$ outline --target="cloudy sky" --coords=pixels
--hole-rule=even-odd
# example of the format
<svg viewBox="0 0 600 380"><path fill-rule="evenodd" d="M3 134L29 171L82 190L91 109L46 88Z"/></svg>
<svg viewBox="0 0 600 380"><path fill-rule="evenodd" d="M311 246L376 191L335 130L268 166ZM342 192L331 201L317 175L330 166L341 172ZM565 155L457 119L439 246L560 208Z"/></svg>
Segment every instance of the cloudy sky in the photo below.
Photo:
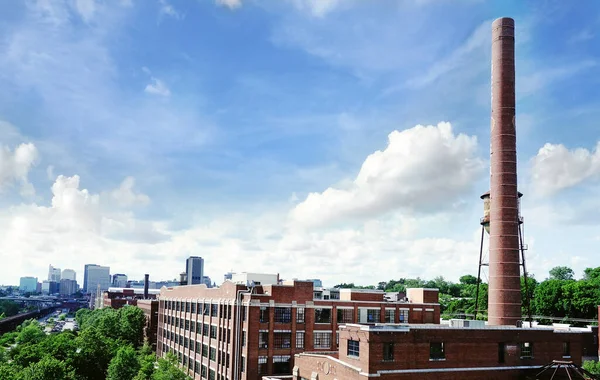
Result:
<svg viewBox="0 0 600 380"><path fill-rule="evenodd" d="M491 20L503 16L514 17L517 25L517 71L519 178L530 270L541 280L554 265L570 265L579 276L585 267L599 265L600 235L600 34L600 2L445 0L42 0L0 2L0 283L14 284L25 274L46 278L48 265L75 269L81 281L84 263L109 264L112 273L126 273L135 280L148 272L154 280L176 278L189 254L205 257L207 274L219 283L227 270L280 273L283 278L322 278L326 286L345 281L366 284L403 277L430 278L441 275L451 280L477 271L482 205L479 197L489 186L490 61Z"/></svg>

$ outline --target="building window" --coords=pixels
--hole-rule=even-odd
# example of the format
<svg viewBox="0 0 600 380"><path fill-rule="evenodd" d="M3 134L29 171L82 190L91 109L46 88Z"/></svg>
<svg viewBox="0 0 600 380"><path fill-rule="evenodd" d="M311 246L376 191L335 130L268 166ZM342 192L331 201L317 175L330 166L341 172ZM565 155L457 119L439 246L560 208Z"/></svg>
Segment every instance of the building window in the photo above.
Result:
<svg viewBox="0 0 600 380"><path fill-rule="evenodd" d="M260 331L259 334L259 349L264 349L268 348L268 332L264 331Z"/></svg>
<svg viewBox="0 0 600 380"><path fill-rule="evenodd" d="M530 342L525 342L521 343L521 358L533 358L533 344Z"/></svg>
<svg viewBox="0 0 600 380"><path fill-rule="evenodd" d="M303 307L298 307L296 310L296 314L297 314L296 318L296 322L299 323L305 323L305 308Z"/></svg>
<svg viewBox="0 0 600 380"><path fill-rule="evenodd" d="M337 322L338 324L345 323L353 323L354 321L354 310L352 309L337 309Z"/></svg>
<svg viewBox="0 0 600 380"><path fill-rule="evenodd" d="M210 325L210 337L214 339L218 338L217 337L217 326Z"/></svg>
<svg viewBox="0 0 600 380"><path fill-rule="evenodd" d="M276 306L275 311L274 319L276 323L291 323L291 308L283 307L277 307Z"/></svg>
<svg viewBox="0 0 600 380"><path fill-rule="evenodd" d="M402 323L408 323L409 319L409 311L407 310L400 310L399 313L399 322Z"/></svg>
<svg viewBox="0 0 600 380"><path fill-rule="evenodd" d="M185 311L185 302L182 301L180 304L180 311L183 312Z"/></svg>
<svg viewBox="0 0 600 380"><path fill-rule="evenodd" d="M191 313L195 314L196 313L196 309L197 305L196 303L192 303L191 306Z"/></svg>
<svg viewBox="0 0 600 380"><path fill-rule="evenodd" d="M242 347L245 347L246 345L246 331L242 331Z"/></svg>
<svg viewBox="0 0 600 380"><path fill-rule="evenodd" d="M198 354L201 354L202 352L202 346L200 342L196 342L196 348L195 352Z"/></svg>
<svg viewBox="0 0 600 380"><path fill-rule="evenodd" d="M501 342L502 343L498 343L498 362L502 364L503 363L505 363L505 343Z"/></svg>
<svg viewBox="0 0 600 380"><path fill-rule="evenodd" d="M444 343L442 342L431 342L430 345L430 360L445 360L445 356Z"/></svg>
<svg viewBox="0 0 600 380"><path fill-rule="evenodd" d="M188 314L190 312L191 306L190 302L186 302L185 310Z"/></svg>
<svg viewBox="0 0 600 380"><path fill-rule="evenodd" d="M200 374L200 370L201 366L200 362L196 361L195 364L194 371L196 374Z"/></svg>
<svg viewBox="0 0 600 380"><path fill-rule="evenodd" d="M291 357L292 356L286 355L282 356L273 356L273 374L289 374L291 371L290 365Z"/></svg>
<svg viewBox="0 0 600 380"><path fill-rule="evenodd" d="M245 372L245 366L246 360L244 356L242 356L241 359L241 372Z"/></svg>
<svg viewBox="0 0 600 380"><path fill-rule="evenodd" d="M209 380L215 380L215 370L211 369L209 371Z"/></svg>
<svg viewBox="0 0 600 380"><path fill-rule="evenodd" d="M185 320L185 330L190 330L190 322L189 320Z"/></svg>
<svg viewBox="0 0 600 380"><path fill-rule="evenodd" d="M259 356L258 359L258 375L267 374L267 361L268 357L264 356Z"/></svg>
<svg viewBox="0 0 600 380"><path fill-rule="evenodd" d="M204 324L203 326L202 335L204 336L208 336L209 334L210 325Z"/></svg>
<svg viewBox="0 0 600 380"><path fill-rule="evenodd" d="M370 323L375 323L380 321L380 310L372 309L368 309L367 312L367 322Z"/></svg>
<svg viewBox="0 0 600 380"><path fill-rule="evenodd" d="M566 358L570 358L570 342L563 342L563 357Z"/></svg>
<svg viewBox="0 0 600 380"><path fill-rule="evenodd" d="M291 348L291 333L289 332L275 332L274 335L274 348L278 349L279 348Z"/></svg>
<svg viewBox="0 0 600 380"><path fill-rule="evenodd" d="M394 323L395 321L395 310L391 309L386 309L385 312L385 322L388 323Z"/></svg>
<svg viewBox="0 0 600 380"><path fill-rule="evenodd" d="M314 332L314 348L323 349L327 349L331 348L331 332Z"/></svg>
<svg viewBox="0 0 600 380"><path fill-rule="evenodd" d="M246 321L246 306L242 306L241 310L242 318L243 321Z"/></svg>
<svg viewBox="0 0 600 380"><path fill-rule="evenodd" d="M352 340L348 340L347 343L347 354L348 356L359 357L360 355L360 346L359 341Z"/></svg>
<svg viewBox="0 0 600 380"><path fill-rule="evenodd" d="M394 359L394 343L388 342L384 343L383 344L383 361L393 361Z"/></svg>
<svg viewBox="0 0 600 380"><path fill-rule="evenodd" d="M209 361L210 360L215 361L216 359L216 349L212 347L210 347Z"/></svg>
<svg viewBox="0 0 600 380"><path fill-rule="evenodd" d="M204 365L202 365L201 370L201 377L203 378L207 378L207 367Z"/></svg>
<svg viewBox="0 0 600 380"><path fill-rule="evenodd" d="M260 307L260 313L259 317L260 319L260 323L268 323L269 321L268 307Z"/></svg>
<svg viewBox="0 0 600 380"><path fill-rule="evenodd" d="M217 317L218 315L218 311L219 305L217 304L212 304L211 316L213 317Z"/></svg>
<svg viewBox="0 0 600 380"><path fill-rule="evenodd" d="M188 346L189 342L187 337L185 337L184 340L184 348L188 348Z"/></svg>
<svg viewBox="0 0 600 380"><path fill-rule="evenodd" d="M191 321L190 326L190 330L191 332L195 332L195 328L196 324L194 321Z"/></svg>
<svg viewBox="0 0 600 380"><path fill-rule="evenodd" d="M203 344L202 349L202 356L206 358L207 356L208 358L208 354L209 350L207 345L205 344Z"/></svg>
<svg viewBox="0 0 600 380"><path fill-rule="evenodd" d="M315 323L325 323L330 324L331 322L331 309L321 308L315 308Z"/></svg>
<svg viewBox="0 0 600 380"><path fill-rule="evenodd" d="M179 328L179 318L176 318L175 321L175 327L178 328Z"/></svg>
<svg viewBox="0 0 600 380"><path fill-rule="evenodd" d="M304 347L304 332L296 332L296 348L300 348L303 349Z"/></svg>
<svg viewBox="0 0 600 380"><path fill-rule="evenodd" d="M210 308L210 304L206 304L206 302L203 306L203 315L207 316L208 315L209 315Z"/></svg>

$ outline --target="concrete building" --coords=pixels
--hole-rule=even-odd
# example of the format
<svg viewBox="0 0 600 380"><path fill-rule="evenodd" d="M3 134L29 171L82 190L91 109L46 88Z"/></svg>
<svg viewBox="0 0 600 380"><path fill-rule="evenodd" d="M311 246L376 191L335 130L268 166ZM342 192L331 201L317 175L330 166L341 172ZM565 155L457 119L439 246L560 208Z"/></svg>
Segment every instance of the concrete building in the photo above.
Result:
<svg viewBox="0 0 600 380"><path fill-rule="evenodd" d="M127 275L123 274L114 274L112 277L112 286L118 288L126 288L128 285L128 280Z"/></svg>
<svg viewBox="0 0 600 380"><path fill-rule="evenodd" d="M236 284L241 284L249 286L253 285L273 285L279 283L279 275L277 274L252 273L248 272L242 272L240 273L232 273L231 283L232 282Z"/></svg>
<svg viewBox="0 0 600 380"><path fill-rule="evenodd" d="M204 271L204 261L202 257L190 256L186 261L186 269L185 274L186 272L187 285L194 285L203 283Z"/></svg>
<svg viewBox="0 0 600 380"><path fill-rule="evenodd" d="M240 375L239 379L257 379L261 376L276 373L291 374L294 363L294 355L305 351L316 352L329 352L338 350L338 325L346 323L425 323L440 324L440 311L437 299L432 303L398 302L385 302L381 291L344 289L340 294L340 299L332 300L313 299L313 282L295 281L280 284L247 286L245 280L240 285L227 281L218 288L208 289L205 285L162 288L159 297L159 320L157 354L175 353L186 372L195 379L214 378L237 379L236 373ZM426 295L414 290L413 295L429 300L437 296L437 291L422 290Z"/></svg>
<svg viewBox="0 0 600 380"><path fill-rule="evenodd" d="M63 296L69 296L75 294L78 290L77 282L74 280L68 279L64 279L63 277L60 282L59 290L59 294Z"/></svg>
<svg viewBox="0 0 600 380"><path fill-rule="evenodd" d="M49 265L48 277L48 281L51 281L59 283L61 279L61 270L60 268L56 268L51 265Z"/></svg>
<svg viewBox="0 0 600 380"><path fill-rule="evenodd" d="M37 281L37 277L21 277L20 280L20 284L19 288L20 292L25 293L29 292L30 293L34 293L38 292L37 287L38 282Z"/></svg>
<svg viewBox="0 0 600 380"><path fill-rule="evenodd" d="M62 271L61 278L61 279L65 279L69 280L76 281L76 272L72 269L65 269Z"/></svg>
<svg viewBox="0 0 600 380"><path fill-rule="evenodd" d="M37 278L31 277L21 277L19 283L19 291L22 293L35 293L37 289Z"/></svg>
<svg viewBox="0 0 600 380"><path fill-rule="evenodd" d="M100 286L100 290L104 291L109 289L111 281L110 274L110 268L106 266L102 266L95 264L86 264L84 271L84 281L83 292L88 294L95 293L99 284Z"/></svg>

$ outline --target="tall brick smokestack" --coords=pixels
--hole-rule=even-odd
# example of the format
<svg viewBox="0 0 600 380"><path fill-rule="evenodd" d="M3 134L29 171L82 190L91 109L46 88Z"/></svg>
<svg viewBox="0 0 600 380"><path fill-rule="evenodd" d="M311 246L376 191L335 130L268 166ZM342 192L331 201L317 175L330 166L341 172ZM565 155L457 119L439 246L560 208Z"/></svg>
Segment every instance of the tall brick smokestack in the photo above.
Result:
<svg viewBox="0 0 600 380"><path fill-rule="evenodd" d="M499 18L492 23L492 104L491 127L490 220L488 324L493 325L515 325L521 318L521 302L518 221L519 216L518 205L515 109L515 53L514 22L513 18Z"/></svg>
<svg viewBox="0 0 600 380"><path fill-rule="evenodd" d="M144 279L144 299L148 299L149 287L149 274L145 274Z"/></svg>

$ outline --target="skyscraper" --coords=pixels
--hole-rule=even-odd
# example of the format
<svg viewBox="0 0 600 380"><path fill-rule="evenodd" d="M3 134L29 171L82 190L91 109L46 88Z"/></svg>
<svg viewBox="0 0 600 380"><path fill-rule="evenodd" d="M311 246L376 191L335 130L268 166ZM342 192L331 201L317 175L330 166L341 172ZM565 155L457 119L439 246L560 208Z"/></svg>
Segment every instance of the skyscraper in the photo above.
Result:
<svg viewBox="0 0 600 380"><path fill-rule="evenodd" d="M76 272L72 269L64 269L62 272L61 279L76 281Z"/></svg>
<svg viewBox="0 0 600 380"><path fill-rule="evenodd" d="M48 281L57 282L57 283L60 282L61 278L61 270L60 268L56 268L51 265L49 265L48 277Z"/></svg>
<svg viewBox="0 0 600 380"><path fill-rule="evenodd" d="M99 284L101 290L108 290L111 284L110 271L109 267L102 266L95 264L85 264L84 275L83 293L95 293L97 290L97 285Z"/></svg>
<svg viewBox="0 0 600 380"><path fill-rule="evenodd" d="M190 256L186 261L186 267L187 283L188 285L201 284L203 283L204 271L204 262L203 258L195 256Z"/></svg>
<svg viewBox="0 0 600 380"><path fill-rule="evenodd" d="M20 279L20 283L19 290L24 293L33 293L37 292L37 278L35 277L21 277Z"/></svg>
<svg viewBox="0 0 600 380"><path fill-rule="evenodd" d="M127 287L128 279L127 275L123 274L114 274L112 277L112 284L114 287L121 288L125 288Z"/></svg>

